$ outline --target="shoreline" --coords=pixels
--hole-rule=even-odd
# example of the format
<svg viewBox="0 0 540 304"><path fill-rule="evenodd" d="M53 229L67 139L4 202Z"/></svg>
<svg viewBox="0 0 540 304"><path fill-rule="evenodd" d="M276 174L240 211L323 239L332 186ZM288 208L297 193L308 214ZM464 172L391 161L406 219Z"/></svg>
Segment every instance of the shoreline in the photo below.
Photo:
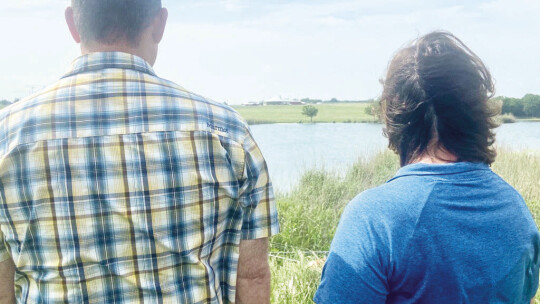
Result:
<svg viewBox="0 0 540 304"><path fill-rule="evenodd" d="M378 124L382 125L384 123L377 121L373 120L343 121L325 121L303 122L296 122L292 121L288 122L278 121L252 121L248 119L244 118L249 125L262 125L285 124L305 124L309 125L314 124ZM517 119L513 122L504 122L501 124L524 123L522 122L529 123L535 123L540 122L540 118L527 118L525 119Z"/></svg>
<svg viewBox="0 0 540 304"><path fill-rule="evenodd" d="M251 121L248 119L244 118L249 125L260 125L281 124L304 124L308 125L317 124L367 124L382 124L381 122L375 121L349 121L351 122L343 121L324 121L316 122L318 121L310 122L297 122L289 121L291 122L275 121Z"/></svg>

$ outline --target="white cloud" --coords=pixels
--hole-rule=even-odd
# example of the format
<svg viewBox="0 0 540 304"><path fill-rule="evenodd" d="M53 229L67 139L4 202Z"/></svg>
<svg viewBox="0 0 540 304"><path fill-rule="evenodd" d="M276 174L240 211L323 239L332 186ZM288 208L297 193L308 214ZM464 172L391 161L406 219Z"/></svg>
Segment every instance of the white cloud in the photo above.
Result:
<svg viewBox="0 0 540 304"><path fill-rule="evenodd" d="M247 7L243 0L222 0L227 11L238 11L243 9Z"/></svg>
<svg viewBox="0 0 540 304"><path fill-rule="evenodd" d="M70 4L69 0L3 0L0 6L3 10L13 12L37 13L48 11L55 7L59 5L66 6L66 7Z"/></svg>

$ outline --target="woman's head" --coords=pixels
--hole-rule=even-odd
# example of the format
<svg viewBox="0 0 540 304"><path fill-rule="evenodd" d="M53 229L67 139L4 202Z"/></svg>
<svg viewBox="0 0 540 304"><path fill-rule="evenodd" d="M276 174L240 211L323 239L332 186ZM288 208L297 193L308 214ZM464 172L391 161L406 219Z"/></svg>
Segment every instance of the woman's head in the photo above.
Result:
<svg viewBox="0 0 540 304"><path fill-rule="evenodd" d="M384 88L381 100L382 113L386 126L384 131L389 140L389 147L399 155L403 165L413 162L427 153L440 149L454 155L460 161L492 163L496 155L493 145L495 137L492 129L496 126L492 119L495 113L488 103L494 92L494 87L491 75L481 60L455 36L446 32L433 32L417 39L399 51L391 61L386 77L383 82Z"/></svg>

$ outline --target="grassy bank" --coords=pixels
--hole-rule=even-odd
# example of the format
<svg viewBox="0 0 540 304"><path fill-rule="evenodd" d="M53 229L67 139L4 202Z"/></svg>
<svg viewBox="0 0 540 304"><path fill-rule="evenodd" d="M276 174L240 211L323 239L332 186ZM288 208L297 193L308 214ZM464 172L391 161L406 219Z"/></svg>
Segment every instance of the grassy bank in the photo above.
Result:
<svg viewBox="0 0 540 304"><path fill-rule="evenodd" d="M516 118L517 121L522 122L540 122L540 118Z"/></svg>
<svg viewBox="0 0 540 304"><path fill-rule="evenodd" d="M310 122L309 118L302 115L302 105L277 105L273 106L235 106L234 108L251 124L276 123L305 123ZM338 103L334 104L327 104L313 105L319 110L318 115L314 117L313 122L321 123L366 122L373 122L377 121L374 117L365 113L365 109L370 104L362 103Z"/></svg>
<svg viewBox="0 0 540 304"><path fill-rule="evenodd" d="M310 119L302 114L303 105L275 105L273 106L234 106L234 109L238 111L251 125L257 124L280 123L309 123ZM313 105L319 110L317 115L312 121L316 123L371 123L378 121L373 115L366 114L365 109L371 105L364 103L336 103L334 104L325 104ZM510 114L499 115L496 119L498 123L529 122L540 122L540 118L517 118Z"/></svg>
<svg viewBox="0 0 540 304"><path fill-rule="evenodd" d="M271 263L272 273L272 303L310 303L318 284L325 256L338 223L340 214L347 203L361 191L383 183L397 171L398 167L397 157L386 151L367 161L361 161L354 165L344 177L340 178L323 171L309 171L302 178L298 187L289 193L278 198L282 232L272 239ZM493 169L518 190L524 197L537 223L540 224L540 183L538 179L540 175L540 158L538 154L501 151Z"/></svg>

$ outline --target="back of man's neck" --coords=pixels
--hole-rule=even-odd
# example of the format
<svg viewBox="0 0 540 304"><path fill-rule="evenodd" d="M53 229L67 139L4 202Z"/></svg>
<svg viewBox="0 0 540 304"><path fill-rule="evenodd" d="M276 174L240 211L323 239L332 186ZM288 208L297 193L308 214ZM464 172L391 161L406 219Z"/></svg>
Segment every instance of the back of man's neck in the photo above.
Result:
<svg viewBox="0 0 540 304"><path fill-rule="evenodd" d="M121 52L131 54L142 58L148 62L153 66L153 61L149 55L143 49L131 47L127 45L119 44L110 45L102 44L97 45L87 46L81 45L81 54L86 55L91 53L104 52Z"/></svg>

